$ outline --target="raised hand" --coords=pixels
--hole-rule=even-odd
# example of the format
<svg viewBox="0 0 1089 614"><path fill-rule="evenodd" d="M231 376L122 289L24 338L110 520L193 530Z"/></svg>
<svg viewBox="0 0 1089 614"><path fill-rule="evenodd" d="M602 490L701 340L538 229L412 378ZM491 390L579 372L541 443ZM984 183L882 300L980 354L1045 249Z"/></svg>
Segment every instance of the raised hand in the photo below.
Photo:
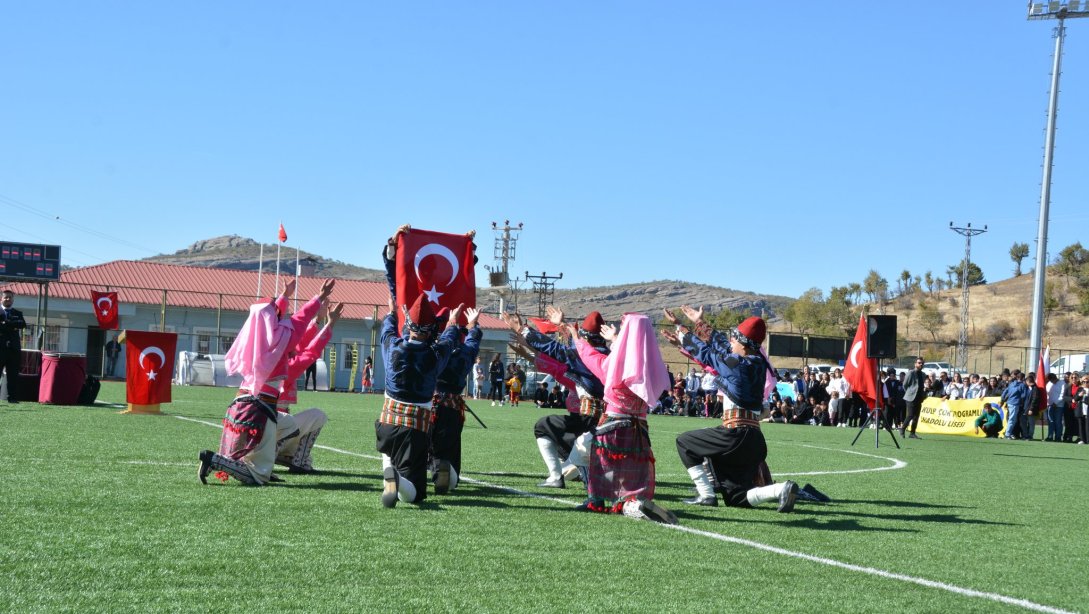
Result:
<svg viewBox="0 0 1089 614"><path fill-rule="evenodd" d="M332 308L329 312L328 318L331 325L338 321L341 316L344 307L344 303L337 302L339 303L334 304Z"/></svg>
<svg viewBox="0 0 1089 614"><path fill-rule="evenodd" d="M525 325L523 320L519 314L515 313L502 313L501 317L513 331L520 334Z"/></svg>
<svg viewBox="0 0 1089 614"><path fill-rule="evenodd" d="M334 286L335 286L335 279L326 279L323 283L319 295L319 300L325 301L330 296Z"/></svg>
<svg viewBox="0 0 1089 614"><path fill-rule="evenodd" d="M476 326L480 313L480 311L471 307L466 309L466 314L467 322L466 324L467 328L472 328Z"/></svg>
<svg viewBox="0 0 1089 614"><path fill-rule="evenodd" d="M670 324L674 325L678 325L678 320L674 314L668 309L663 309L663 313L666 319Z"/></svg>
<svg viewBox="0 0 1089 614"><path fill-rule="evenodd" d="M578 339L578 330L576 325L569 323L561 326L566 333L568 339Z"/></svg>
<svg viewBox="0 0 1089 614"><path fill-rule="evenodd" d="M459 318L461 313L465 308L463 303L461 303L450 312L447 327L456 327Z"/></svg>
<svg viewBox="0 0 1089 614"><path fill-rule="evenodd" d="M610 342L614 341L617 333L617 330L615 326L611 324L604 324L601 328L600 334L605 340Z"/></svg>
<svg viewBox="0 0 1089 614"><path fill-rule="evenodd" d="M289 297L294 295L296 286L296 283L294 279L290 279L285 285L281 296Z"/></svg>
<svg viewBox="0 0 1089 614"><path fill-rule="evenodd" d="M703 313L703 305L697 310L688 305L682 305L681 309L685 315L693 324L697 324L702 321Z"/></svg>
<svg viewBox="0 0 1089 614"><path fill-rule="evenodd" d="M564 315L563 311L553 306L550 305L546 307L546 315L551 323L558 326L563 324Z"/></svg>
<svg viewBox="0 0 1089 614"><path fill-rule="evenodd" d="M677 334L672 331L666 330L662 330L661 334L672 346L677 347L682 347L680 342Z"/></svg>

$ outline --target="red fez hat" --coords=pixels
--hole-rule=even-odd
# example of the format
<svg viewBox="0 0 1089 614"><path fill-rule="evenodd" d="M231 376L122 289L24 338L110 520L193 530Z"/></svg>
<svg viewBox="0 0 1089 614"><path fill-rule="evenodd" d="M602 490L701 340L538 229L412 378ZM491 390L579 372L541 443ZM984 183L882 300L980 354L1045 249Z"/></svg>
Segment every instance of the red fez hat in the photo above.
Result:
<svg viewBox="0 0 1089 614"><path fill-rule="evenodd" d="M758 346L762 344L766 337L766 323L762 318L754 316L746 319L738 325L737 332L744 336L750 344Z"/></svg>
<svg viewBox="0 0 1089 614"><path fill-rule="evenodd" d="M436 320L436 315L425 294L420 294L415 301L409 310L408 314L409 318L413 324L419 327L425 327L433 325Z"/></svg>
<svg viewBox="0 0 1089 614"><path fill-rule="evenodd" d="M581 326L582 330L590 334L599 334L604 322L604 321L599 311L592 311L584 319Z"/></svg>

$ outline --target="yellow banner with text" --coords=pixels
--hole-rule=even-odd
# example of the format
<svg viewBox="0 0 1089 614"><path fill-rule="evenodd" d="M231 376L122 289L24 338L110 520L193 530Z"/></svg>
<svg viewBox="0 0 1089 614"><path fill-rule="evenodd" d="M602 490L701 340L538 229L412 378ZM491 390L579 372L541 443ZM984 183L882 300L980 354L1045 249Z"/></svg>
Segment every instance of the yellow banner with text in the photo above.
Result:
<svg viewBox="0 0 1089 614"><path fill-rule="evenodd" d="M975 421L981 414L986 403L1000 404L1000 397L990 397L950 401L935 397L928 397L922 404L917 432L925 434L939 434L984 437L983 432L975 433ZM1002 408L1003 421L1005 425L1005 410Z"/></svg>

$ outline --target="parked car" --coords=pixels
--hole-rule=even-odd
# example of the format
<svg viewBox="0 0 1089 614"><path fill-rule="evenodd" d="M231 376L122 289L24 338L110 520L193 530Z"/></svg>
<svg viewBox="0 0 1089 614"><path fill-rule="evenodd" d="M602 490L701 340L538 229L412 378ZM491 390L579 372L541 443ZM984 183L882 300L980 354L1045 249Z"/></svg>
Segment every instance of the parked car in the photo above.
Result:
<svg viewBox="0 0 1089 614"><path fill-rule="evenodd" d="M1050 368L1051 373L1063 374L1067 372L1084 373L1089 369L1089 354L1070 354L1063 356L1051 363Z"/></svg>
<svg viewBox="0 0 1089 614"><path fill-rule="evenodd" d="M959 371L949 363L945 362L925 362L923 368L924 373L933 377L938 376L943 371L951 376ZM963 376L966 373L961 372Z"/></svg>

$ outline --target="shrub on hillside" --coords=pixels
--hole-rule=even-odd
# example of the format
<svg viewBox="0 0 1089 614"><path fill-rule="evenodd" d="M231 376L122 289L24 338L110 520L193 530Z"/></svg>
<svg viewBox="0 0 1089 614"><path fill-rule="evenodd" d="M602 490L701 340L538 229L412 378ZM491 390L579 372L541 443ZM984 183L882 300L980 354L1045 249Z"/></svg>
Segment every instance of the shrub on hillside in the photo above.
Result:
<svg viewBox="0 0 1089 614"><path fill-rule="evenodd" d="M997 320L987 325L984 329L983 342L987 345L993 345L1006 340L1012 338L1014 331L1014 327L1006 320Z"/></svg>

